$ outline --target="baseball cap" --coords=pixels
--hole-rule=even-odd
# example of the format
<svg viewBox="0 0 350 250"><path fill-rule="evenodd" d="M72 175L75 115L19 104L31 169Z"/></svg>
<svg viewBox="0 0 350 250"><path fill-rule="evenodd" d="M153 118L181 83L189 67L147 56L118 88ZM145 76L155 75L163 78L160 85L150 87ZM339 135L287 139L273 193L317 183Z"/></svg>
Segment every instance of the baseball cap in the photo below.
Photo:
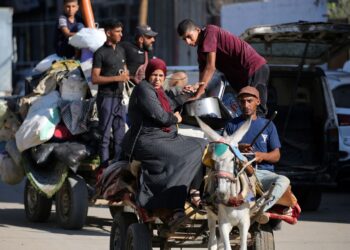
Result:
<svg viewBox="0 0 350 250"><path fill-rule="evenodd" d="M152 30L150 26L146 25L141 25L136 27L136 35L144 35L152 37L154 37L158 35L158 33Z"/></svg>
<svg viewBox="0 0 350 250"><path fill-rule="evenodd" d="M239 92L237 96L238 97L239 97L244 94L252 95L253 96L259 99L260 99L259 91L254 87L250 86L245 86L247 87L243 87Z"/></svg>

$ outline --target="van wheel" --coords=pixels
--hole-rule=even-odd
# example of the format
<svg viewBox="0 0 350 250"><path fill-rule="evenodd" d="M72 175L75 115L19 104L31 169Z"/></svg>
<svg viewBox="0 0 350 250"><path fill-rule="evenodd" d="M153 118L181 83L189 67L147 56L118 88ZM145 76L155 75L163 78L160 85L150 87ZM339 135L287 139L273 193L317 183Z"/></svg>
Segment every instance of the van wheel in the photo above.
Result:
<svg viewBox="0 0 350 250"><path fill-rule="evenodd" d="M152 247L151 234L146 225L144 224L135 223L131 225L128 227L126 246L126 250L152 250Z"/></svg>
<svg viewBox="0 0 350 250"><path fill-rule="evenodd" d="M110 250L124 250L125 248L126 241L127 237L127 231L130 225L138 222L136 215L134 213L119 211L118 211L114 214L113 219L114 217L110 235Z"/></svg>
<svg viewBox="0 0 350 250"><path fill-rule="evenodd" d="M50 216L52 204L52 199L47 197L39 192L35 188L30 182L27 178L25 185L24 196L24 203L26 215L26 217L29 221L34 222L46 222Z"/></svg>
<svg viewBox="0 0 350 250"><path fill-rule="evenodd" d="M85 223L87 215L88 207L88 193L87 189L86 184L83 178L79 176L69 176L63 185L60 189L56 194L56 211L57 219L61 227L65 229L81 229Z"/></svg>
<svg viewBox="0 0 350 250"><path fill-rule="evenodd" d="M272 229L270 225L267 224L263 225L255 226L253 230L253 240L252 245L247 249L252 250L274 250L275 248L274 237Z"/></svg>
<svg viewBox="0 0 350 250"><path fill-rule="evenodd" d="M300 207L305 211L314 211L318 210L322 200L322 191L318 188L312 187L308 187L306 188L302 188L300 194Z"/></svg>

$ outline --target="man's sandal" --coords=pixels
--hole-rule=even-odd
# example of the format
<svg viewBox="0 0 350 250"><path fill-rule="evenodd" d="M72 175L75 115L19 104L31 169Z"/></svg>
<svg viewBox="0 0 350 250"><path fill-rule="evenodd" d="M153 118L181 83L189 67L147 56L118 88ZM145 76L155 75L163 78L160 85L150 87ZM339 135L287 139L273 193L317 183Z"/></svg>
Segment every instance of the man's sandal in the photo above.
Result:
<svg viewBox="0 0 350 250"><path fill-rule="evenodd" d="M201 199L201 196L199 191L197 190L193 190L195 191L190 191L190 202L191 206L198 210L197 212L200 214L205 214L206 212L206 211L203 206L204 205Z"/></svg>

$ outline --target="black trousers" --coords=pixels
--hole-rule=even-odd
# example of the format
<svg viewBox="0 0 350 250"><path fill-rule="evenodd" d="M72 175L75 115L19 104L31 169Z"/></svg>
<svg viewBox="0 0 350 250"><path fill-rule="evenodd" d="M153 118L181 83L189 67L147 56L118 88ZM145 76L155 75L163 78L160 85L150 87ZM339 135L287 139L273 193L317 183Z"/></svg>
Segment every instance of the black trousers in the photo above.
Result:
<svg viewBox="0 0 350 250"><path fill-rule="evenodd" d="M257 115L263 117L267 114L268 110L267 106L267 102L268 94L267 96L268 91L267 87L270 73L269 67L267 64L263 64L249 79L248 84L249 85L256 88L259 92L260 98L260 104L257 111Z"/></svg>
<svg viewBox="0 0 350 250"><path fill-rule="evenodd" d="M115 96L110 96L98 95L97 100L97 104L99 123L99 130L102 137L100 143L99 152L100 150L100 161L103 166L107 163L110 158L110 148L111 132L113 132L113 141L114 155L114 159L119 159L121 152L121 143L125 133L126 108L121 102L123 97Z"/></svg>

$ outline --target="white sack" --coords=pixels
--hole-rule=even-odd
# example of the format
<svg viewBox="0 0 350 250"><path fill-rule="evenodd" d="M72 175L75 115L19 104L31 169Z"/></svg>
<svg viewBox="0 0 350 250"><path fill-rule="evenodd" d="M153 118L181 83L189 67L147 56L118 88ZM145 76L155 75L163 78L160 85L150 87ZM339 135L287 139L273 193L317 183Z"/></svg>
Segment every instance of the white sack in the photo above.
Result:
<svg viewBox="0 0 350 250"><path fill-rule="evenodd" d="M74 35L69 39L69 44L77 48L87 48L94 52L105 43L106 39L106 37L105 33L103 29L89 28L82 28L81 30Z"/></svg>
<svg viewBox="0 0 350 250"><path fill-rule="evenodd" d="M51 66L53 62L58 61L63 59L56 54L53 54L48 56L41 61L35 66L34 71L39 72L41 73L46 71L46 70L50 69Z"/></svg>
<svg viewBox="0 0 350 250"><path fill-rule="evenodd" d="M5 183L12 185L14 185L20 183L24 176L24 171L22 167L18 167L13 161L9 155L5 152L4 153L0 153L0 168L1 180Z"/></svg>
<svg viewBox="0 0 350 250"><path fill-rule="evenodd" d="M60 116L58 108L58 102L60 99L58 91L53 91L48 94L44 96L42 96L33 103L29 110L26 118L15 135L17 148L21 152L31 147L39 145L49 140L53 136L56 125L60 122Z"/></svg>
<svg viewBox="0 0 350 250"><path fill-rule="evenodd" d="M87 92L88 86L84 78L77 74L70 74L68 77L63 79L60 84L60 91L62 100L67 100L71 101L82 100L85 98Z"/></svg>

